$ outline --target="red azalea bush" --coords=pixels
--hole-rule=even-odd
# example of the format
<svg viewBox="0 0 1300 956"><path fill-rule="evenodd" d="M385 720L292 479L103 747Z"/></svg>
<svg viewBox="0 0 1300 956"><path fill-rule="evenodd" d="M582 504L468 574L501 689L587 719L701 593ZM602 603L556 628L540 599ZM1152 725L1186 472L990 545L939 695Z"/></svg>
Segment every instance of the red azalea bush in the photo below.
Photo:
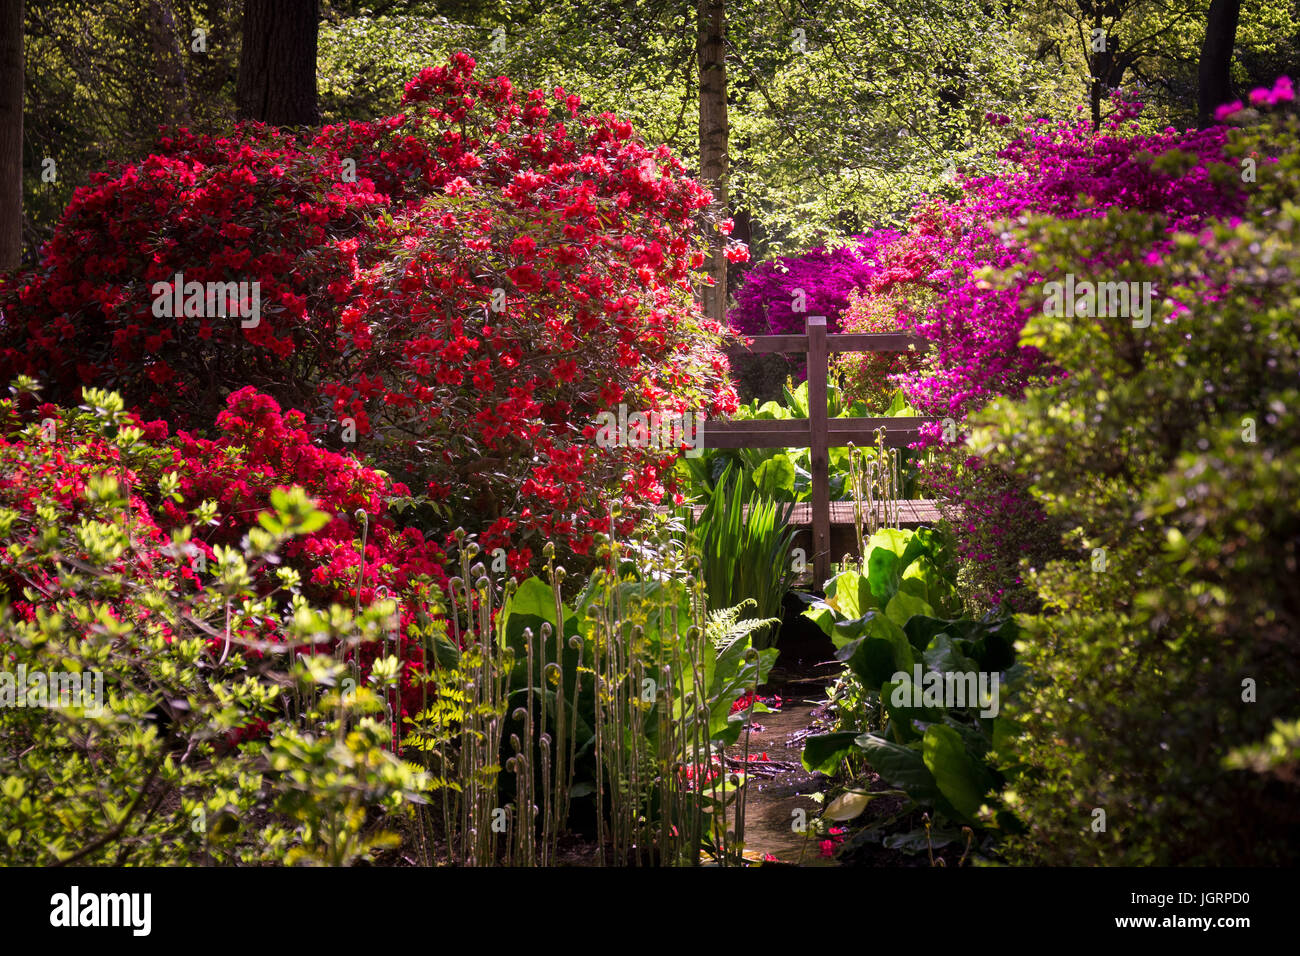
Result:
<svg viewBox="0 0 1300 956"><path fill-rule="evenodd" d="M407 489L351 457L319 448L305 431L301 412L282 413L276 401L247 387L229 396L227 409L216 418L216 439L195 438L184 430L169 438L167 423L125 416L141 434L132 442L109 437L48 402L21 415L13 407L0 425L0 508L15 512L5 542L20 545L34 528L30 507L48 491L66 511L59 524L72 528L94 511L87 491L105 476L116 479L126 495L135 550L106 563L86 548L66 549L63 558L164 583L171 592L196 601L220 560L216 547L237 548L261 515L272 509L272 492L297 485L333 520L318 530L288 539L275 562L250 566L250 592L264 597L280 590L286 614L289 604L276 569L289 568L299 573L301 584L293 588L315 605L368 606L385 594L398 603L397 653L408 663L402 673L403 709L414 713L420 701L421 641L411 636L412 626L440 613L446 581L444 553L415 529L398 529L385 503ZM31 620L59 596L58 567L29 566L19 551L0 550L0 596L7 596L20 619ZM238 643L278 642L284 623L273 615L240 616L232 636ZM172 633L167 610L140 605L124 594L110 612L143 628ZM183 554L176 554L172 536L195 521L192 512L207 500L217 504L211 521L197 527ZM359 650L363 674L381 649L376 644ZM33 422L49 423L36 435L24 430Z"/></svg>
<svg viewBox="0 0 1300 956"><path fill-rule="evenodd" d="M480 533L485 550L505 547L513 570L527 568L547 535L563 548L585 553L612 497L632 506L658 503L671 450L597 447L592 419L624 402L633 411L724 413L736 407L720 347L725 332L701 317L690 296L703 248L693 233L711 197L664 148L649 150L617 116L583 114L576 95L515 92L508 79L475 80L472 58L458 53L448 66L423 71L405 87L404 114L368 123L339 124L302 139L250 124L221 139L180 131L162 139L158 154L97 179L76 194L42 261L0 300L0 374L40 373L65 400L84 384L106 385L179 426L202 429L213 424L228 391L247 386L308 413L307 423L340 449L346 443L434 500L440 518L428 529L444 534L457 523ZM260 320L204 315L156 316L155 287L180 272L186 282L260 282Z"/></svg>

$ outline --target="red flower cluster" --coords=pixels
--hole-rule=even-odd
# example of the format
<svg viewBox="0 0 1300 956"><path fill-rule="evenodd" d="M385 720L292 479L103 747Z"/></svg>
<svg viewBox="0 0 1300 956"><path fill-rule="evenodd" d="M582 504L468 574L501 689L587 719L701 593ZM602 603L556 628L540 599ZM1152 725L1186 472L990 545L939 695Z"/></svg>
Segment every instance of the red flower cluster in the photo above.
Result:
<svg viewBox="0 0 1300 956"><path fill-rule="evenodd" d="M749 708L752 703L760 703L778 711L783 702L779 695L773 695L769 697L757 696L747 691L731 705L730 713L736 713Z"/></svg>
<svg viewBox="0 0 1300 956"><path fill-rule="evenodd" d="M835 848L844 841L844 836L847 831L845 827L831 827L828 831L828 838L819 842L820 851L820 855L825 858L829 858L833 856Z"/></svg>
<svg viewBox="0 0 1300 956"><path fill-rule="evenodd" d="M209 579L198 569L215 561L214 545L237 546L270 505L272 491L291 485L300 485L322 510L335 516L322 530L293 538L281 549L279 566L294 568L303 577L302 592L317 605L335 601L351 607L359 588L362 605L373 603L380 588L399 604L398 652L403 659L403 709L412 713L420 700L421 650L406 638L418 613L440 608L440 593L446 584L444 552L414 529L400 530L387 512L386 500L407 490L348 456L321 449L309 438L301 412L283 413L274 400L247 387L229 396L227 407L217 418L218 438L202 440L182 430L170 439L166 423L136 421L149 452L144 465L126 468L120 446L98 435L70 433L60 425L52 439L33 443L13 429L8 439L0 432L0 504L29 516L42 495L51 495L66 512L59 523L72 528L87 511L86 490L91 479L108 473L128 489L134 549L104 570L159 580L178 595L195 595ZM30 580L38 584L40 599L14 601L14 612L31 621L40 607L53 604L62 586L56 568L29 567L0 550L0 588L16 596ZM173 532L194 521L190 512L207 499L219 505L212 525L194 529L192 558L188 563L171 553ZM170 618L125 596L113 604L113 613L172 635ZM238 641L278 641L282 623L273 618L248 618L233 634ZM253 567L253 591L265 595L277 586L273 566ZM178 500L158 494L159 481L169 473L176 475ZM362 673L382 650L377 644L360 650ZM57 415L59 409L47 404L36 410L38 420ZM94 564L89 555L72 552L67 556ZM360 556L364 521L365 557Z"/></svg>

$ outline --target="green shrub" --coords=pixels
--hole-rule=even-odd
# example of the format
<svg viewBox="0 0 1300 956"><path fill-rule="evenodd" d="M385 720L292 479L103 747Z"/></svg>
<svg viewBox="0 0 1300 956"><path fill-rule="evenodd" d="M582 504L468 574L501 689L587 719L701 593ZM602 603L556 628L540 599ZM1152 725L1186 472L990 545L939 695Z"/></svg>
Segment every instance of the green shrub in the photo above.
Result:
<svg viewBox="0 0 1300 956"><path fill-rule="evenodd" d="M240 548L217 546L209 574L198 580L188 550L194 525L164 535L137 479L158 451L129 423L117 396L89 391L83 410L41 409L48 417L19 431L11 399L0 403L0 420L8 427L0 448L0 787L0 835L8 864L138 865L288 863L344 865L369 859L397 839L388 829L425 785L418 769L394 756L389 728L368 715L384 711L378 691L392 692L398 662L392 657L372 665L367 685L342 695L333 690L348 667L329 656L295 657L320 643L377 642L396 607L391 600L361 611L313 607L298 591L298 572L280 567L275 588L258 588L256 576L291 538L320 528L327 519L299 488L280 490ZM27 692L73 675L89 679L85 696L43 700ZM278 645L246 639L278 620ZM216 506L208 501L194 513L195 526L210 521ZM176 489L163 478L163 499Z"/></svg>
<svg viewBox="0 0 1300 956"><path fill-rule="evenodd" d="M1061 544L1069 556L1026 571L1043 613L1025 617L1021 656L1034 680L1013 708L1024 732L1020 750L1029 767L1007 798L1029 827L1008 846L1015 859L1050 864L1294 864L1300 855L1296 778L1251 772L1228 756L1268 737L1275 721L1295 718L1300 680L1300 610L1296 587L1300 564L1300 340L1295 314L1300 298L1299 136L1294 115L1234 134L1229 147L1241 156L1279 156L1277 163L1260 160L1255 198L1243 222L1221 222L1198 235L1168 234L1160 217L1113 211L1097 219L1030 221L1024 228L1035 257L1023 267L1045 276L1154 283L1150 326L1145 328L1125 316L1060 318L1039 315L1025 326L1022 343L1038 346L1067 374L1028 392L1022 402L999 401L975 417L974 452L1030 485L1038 501L1066 530Z"/></svg>

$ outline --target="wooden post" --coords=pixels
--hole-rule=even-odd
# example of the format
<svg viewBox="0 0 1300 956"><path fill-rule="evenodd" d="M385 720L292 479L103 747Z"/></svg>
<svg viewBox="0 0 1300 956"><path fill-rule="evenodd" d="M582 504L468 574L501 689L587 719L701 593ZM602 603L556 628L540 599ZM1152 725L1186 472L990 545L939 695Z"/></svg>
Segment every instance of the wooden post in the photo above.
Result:
<svg viewBox="0 0 1300 956"><path fill-rule="evenodd" d="M812 494L812 531L814 586L820 588L830 576L830 522L827 399L828 363L828 346L825 316L808 316L805 321L808 340L806 359L810 432L810 455Z"/></svg>

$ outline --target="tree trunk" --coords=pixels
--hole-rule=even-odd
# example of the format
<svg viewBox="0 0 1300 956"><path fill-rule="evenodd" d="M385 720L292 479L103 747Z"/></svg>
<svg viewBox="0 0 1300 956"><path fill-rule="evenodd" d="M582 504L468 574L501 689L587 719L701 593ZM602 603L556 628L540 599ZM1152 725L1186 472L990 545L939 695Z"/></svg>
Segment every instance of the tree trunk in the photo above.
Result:
<svg viewBox="0 0 1300 956"><path fill-rule="evenodd" d="M190 121L189 105L190 95L185 69L185 60L178 40L177 25L169 0L150 0L148 7L151 50L156 63L166 102L162 104L162 114L166 123L170 125L188 125Z"/></svg>
<svg viewBox="0 0 1300 956"><path fill-rule="evenodd" d="M242 46L236 93L237 115L240 120L255 120L278 126L316 125L319 121L317 98L316 65L319 12L319 0L245 0L242 35Z"/></svg>
<svg viewBox="0 0 1300 956"><path fill-rule="evenodd" d="M1212 124L1215 108L1232 100L1230 69L1242 0L1211 0L1208 12L1205 39L1202 47L1198 73L1198 127L1203 129Z"/></svg>
<svg viewBox="0 0 1300 956"><path fill-rule="evenodd" d="M22 242L24 63L24 0L0 0L0 271L12 270L21 264Z"/></svg>
<svg viewBox="0 0 1300 956"><path fill-rule="evenodd" d="M699 72L700 100L699 112L700 176L714 194L713 209L724 218L727 210L728 148L729 128L727 114L724 33L724 0L698 0L697 12L698 28L697 53ZM724 254L726 238L719 233L709 232L710 255L706 267L715 284L702 290L701 304L706 315L720 322L725 321L727 298L727 261Z"/></svg>

